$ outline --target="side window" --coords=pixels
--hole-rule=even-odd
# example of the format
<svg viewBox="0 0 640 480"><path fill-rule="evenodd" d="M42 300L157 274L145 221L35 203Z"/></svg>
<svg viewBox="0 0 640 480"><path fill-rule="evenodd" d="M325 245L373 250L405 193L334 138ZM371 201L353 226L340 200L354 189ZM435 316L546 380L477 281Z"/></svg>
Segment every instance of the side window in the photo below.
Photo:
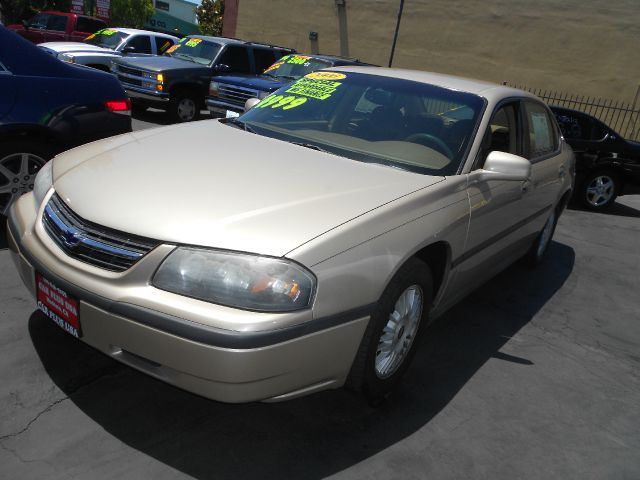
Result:
<svg viewBox="0 0 640 480"><path fill-rule="evenodd" d="M155 41L156 45L157 55L161 55L169 49L174 43L172 39L160 37L155 37Z"/></svg>
<svg viewBox="0 0 640 480"><path fill-rule="evenodd" d="M558 110L555 111L555 116L563 136L568 140L588 140L590 137L591 123L586 115L577 112Z"/></svg>
<svg viewBox="0 0 640 480"><path fill-rule="evenodd" d="M250 73L249 56L246 48L238 46L228 46L223 53L217 63L227 65L230 67L231 72L238 73Z"/></svg>
<svg viewBox="0 0 640 480"><path fill-rule="evenodd" d="M595 141L599 141L603 140L606 135L610 133L610 129L606 125L601 122L597 120L593 119L592 123L593 127L591 133L591 140Z"/></svg>
<svg viewBox="0 0 640 480"><path fill-rule="evenodd" d="M127 47L134 47L136 53L145 53L152 54L151 48L150 37L145 35L140 35L133 38L127 42Z"/></svg>
<svg viewBox="0 0 640 480"><path fill-rule="evenodd" d="M528 142L528 158L533 159L547 155L557 150L558 146L558 141L553 121L550 117L547 110L543 105L528 101L524 103L528 130L526 138Z"/></svg>
<svg viewBox="0 0 640 480"><path fill-rule="evenodd" d="M78 17L76 25L76 31L87 33L93 33L97 31L106 27L106 24L103 22L89 18L83 17Z"/></svg>
<svg viewBox="0 0 640 480"><path fill-rule="evenodd" d="M54 15L50 15L49 19L47 23L47 29L54 31L62 31L62 32L66 31L66 27L68 18L65 16Z"/></svg>
<svg viewBox="0 0 640 480"><path fill-rule="evenodd" d="M498 108L494 113L491 119L490 124L484 135L480 159L476 168L482 168L488 154L493 151L500 151L513 154L518 154L521 150L518 138L518 112L517 103L509 103Z"/></svg>
<svg viewBox="0 0 640 480"><path fill-rule="evenodd" d="M265 49L253 48L255 64L256 72L262 72L271 65L275 62L276 58L274 50Z"/></svg>

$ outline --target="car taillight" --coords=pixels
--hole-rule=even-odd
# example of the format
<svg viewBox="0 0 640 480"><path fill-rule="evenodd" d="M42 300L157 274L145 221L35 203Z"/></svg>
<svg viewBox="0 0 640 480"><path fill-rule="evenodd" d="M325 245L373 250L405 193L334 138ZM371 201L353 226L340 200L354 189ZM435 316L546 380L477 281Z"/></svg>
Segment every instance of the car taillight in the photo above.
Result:
<svg viewBox="0 0 640 480"><path fill-rule="evenodd" d="M127 111L131 110L131 102L129 98L122 100L111 100L105 102L105 108L110 112L114 112Z"/></svg>

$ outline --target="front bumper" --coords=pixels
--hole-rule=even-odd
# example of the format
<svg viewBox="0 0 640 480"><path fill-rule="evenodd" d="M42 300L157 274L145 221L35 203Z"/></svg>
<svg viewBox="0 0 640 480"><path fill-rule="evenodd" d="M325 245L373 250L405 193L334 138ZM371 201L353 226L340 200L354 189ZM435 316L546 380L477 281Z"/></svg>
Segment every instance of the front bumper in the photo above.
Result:
<svg viewBox="0 0 640 480"><path fill-rule="evenodd" d="M226 115L226 111L230 111L242 114L244 111L244 105L240 106L236 104L217 99L213 99L210 97L206 97L206 105L208 110L213 113L216 114Z"/></svg>
<svg viewBox="0 0 640 480"><path fill-rule="evenodd" d="M156 105L165 108L167 103L170 101L170 96L166 93L155 93L152 91L140 88L133 87L129 85L123 84L123 87L125 91L130 98L138 100L142 100L146 103L152 105Z"/></svg>
<svg viewBox="0 0 640 480"><path fill-rule="evenodd" d="M74 276L74 282L68 281L70 269L78 261L62 259L39 225L41 218L34 203L32 194L27 194L13 205L9 213L8 243L14 261L23 281L35 297L35 271L40 273L80 301L80 319L83 335L81 340L117 360L168 383L215 400L234 403L260 400L281 401L324 389L340 387L345 381L369 319L369 307L328 318L314 320L273 330L245 331L224 329L194 321L187 312L180 316L146 307L134 297L108 298L96 292L95 279L87 272L85 281L78 282L84 273ZM242 316L263 315L250 312L241 312Z"/></svg>

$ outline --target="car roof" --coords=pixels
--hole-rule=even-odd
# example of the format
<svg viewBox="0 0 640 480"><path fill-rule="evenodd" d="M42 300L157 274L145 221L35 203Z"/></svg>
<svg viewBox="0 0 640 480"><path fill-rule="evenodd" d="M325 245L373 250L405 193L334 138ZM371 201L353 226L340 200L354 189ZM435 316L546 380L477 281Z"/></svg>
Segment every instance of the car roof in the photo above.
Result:
<svg viewBox="0 0 640 480"><path fill-rule="evenodd" d="M361 61L357 58L344 57L336 55L317 54L303 53L297 52L293 54L296 55L308 57L315 59L325 60L335 64L336 66L347 65L371 65Z"/></svg>
<svg viewBox="0 0 640 480"><path fill-rule="evenodd" d="M130 28L112 27L108 27L109 30L113 30L131 35L134 34L150 34L156 36L160 36L170 38L178 38L172 35L163 33L140 29Z"/></svg>
<svg viewBox="0 0 640 480"><path fill-rule="evenodd" d="M539 100L535 95L525 91L489 82L444 74L439 73L404 69L391 68L368 66L344 66L340 67L332 67L326 70L337 70L344 72L362 73L366 74L396 78L429 84L449 89L462 91L478 95L488 99L488 100L495 101L512 96L523 97Z"/></svg>
<svg viewBox="0 0 640 480"><path fill-rule="evenodd" d="M210 36L200 35L188 35L189 38L199 38L210 41L222 44L249 45L265 47L281 49L291 51L292 53L296 51L289 47L285 47L266 43L247 41L241 39L229 37Z"/></svg>

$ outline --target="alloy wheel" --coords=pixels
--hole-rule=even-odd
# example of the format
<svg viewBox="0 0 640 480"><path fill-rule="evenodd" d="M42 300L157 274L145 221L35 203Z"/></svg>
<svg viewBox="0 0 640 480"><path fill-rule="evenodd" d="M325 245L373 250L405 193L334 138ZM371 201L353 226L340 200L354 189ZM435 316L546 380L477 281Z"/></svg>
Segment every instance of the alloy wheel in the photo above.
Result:
<svg viewBox="0 0 640 480"><path fill-rule="evenodd" d="M615 193L615 182L610 176L604 175L600 175L593 178L593 180L587 185L586 192L586 200L591 207L602 207L611 201Z"/></svg>
<svg viewBox="0 0 640 480"><path fill-rule="evenodd" d="M22 152L10 154L0 159L0 213L6 215L10 206L17 198L33 189L35 179L36 175L40 169L47 161L39 156L32 153Z"/></svg>
<svg viewBox="0 0 640 480"><path fill-rule="evenodd" d="M378 343L375 360L375 372L378 378L385 379L393 375L407 357L418 329L422 313L424 298L422 290L419 285L411 285L399 296L384 328Z"/></svg>
<svg viewBox="0 0 640 480"><path fill-rule="evenodd" d="M177 106L177 115L181 121L185 122L190 121L194 119L196 115L196 104L193 99L187 97L180 100Z"/></svg>

